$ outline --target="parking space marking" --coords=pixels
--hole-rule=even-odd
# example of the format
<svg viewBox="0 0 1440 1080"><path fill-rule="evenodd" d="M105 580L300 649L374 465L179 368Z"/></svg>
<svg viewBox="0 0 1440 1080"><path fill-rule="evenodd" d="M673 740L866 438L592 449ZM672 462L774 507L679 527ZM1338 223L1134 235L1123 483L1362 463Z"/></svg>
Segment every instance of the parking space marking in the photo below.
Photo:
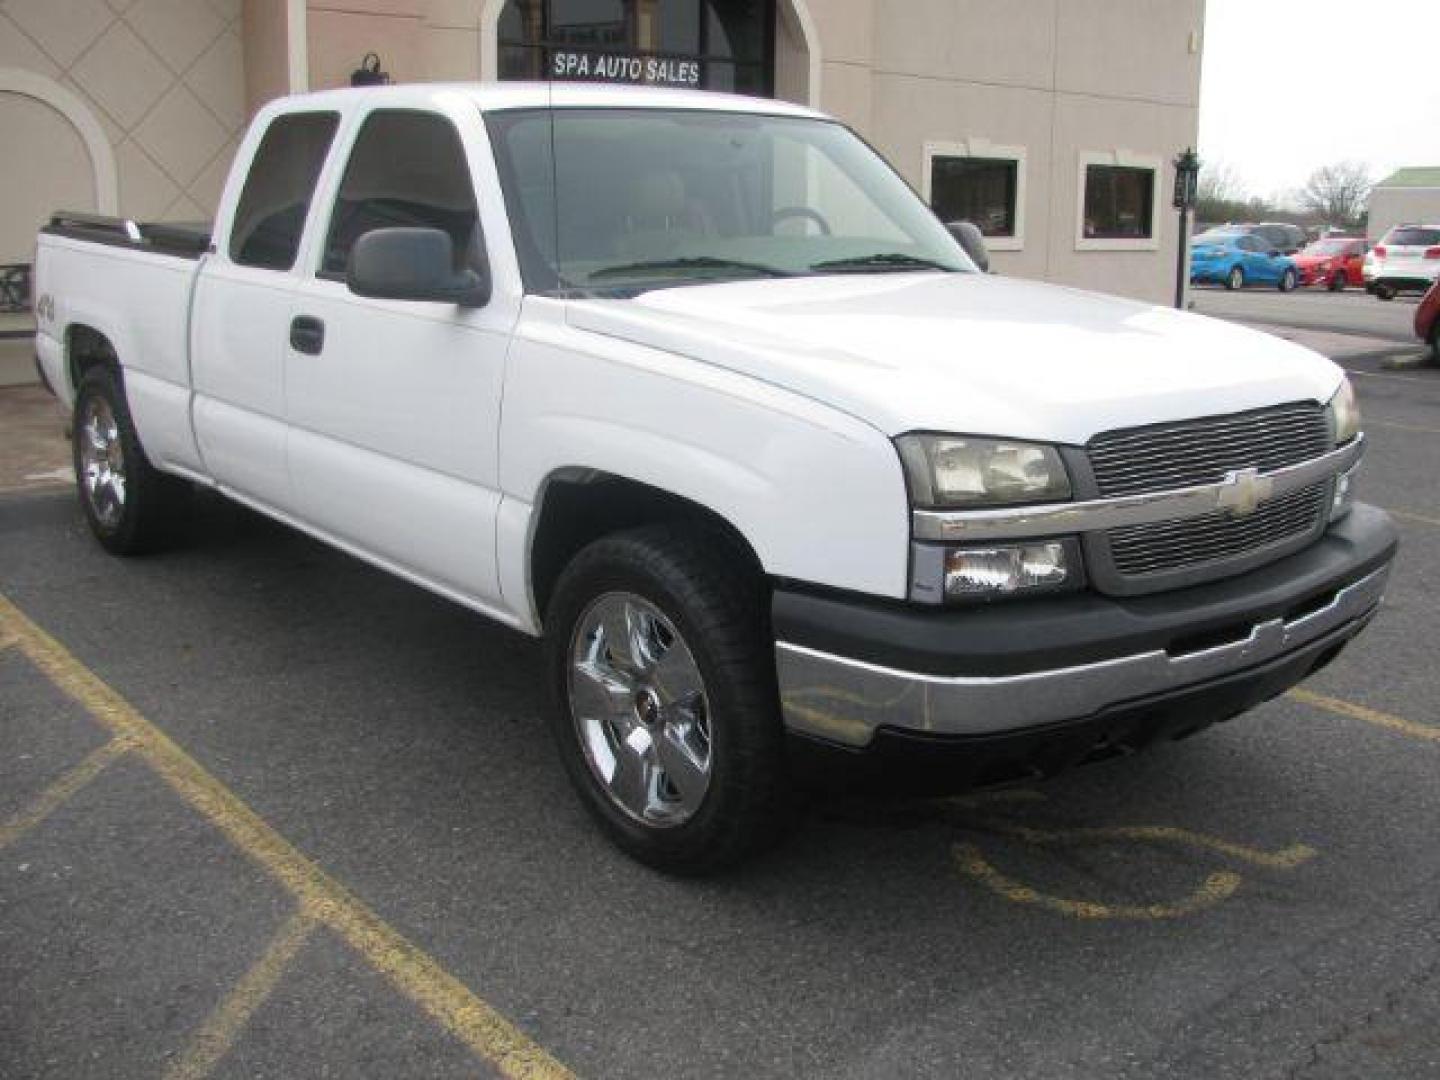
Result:
<svg viewBox="0 0 1440 1080"><path fill-rule="evenodd" d="M1041 828L987 815L960 823L963 828L991 833L1038 847L1091 845L1105 843L1169 844L1217 855L1264 869L1293 870L1317 856L1317 851L1308 845L1296 844L1272 852L1180 827L1153 825ZM1229 870L1210 873L1198 888L1179 900L1152 904L1114 904L1056 896L1006 876L991 863L976 843L955 843L951 853L960 872L1011 902L1043 908L1056 913L1081 920L1154 921L1174 919L1196 914L1233 896L1242 884L1242 876ZM1044 792L1021 788L975 793L946 800L957 808L974 810L1007 803L1035 803L1047 801Z"/></svg>
<svg viewBox="0 0 1440 1080"><path fill-rule="evenodd" d="M27 808L0 824L0 851L7 847L41 822L99 775L113 762L136 747L135 740L124 734L111 739L65 773L41 793Z"/></svg>
<svg viewBox="0 0 1440 1080"><path fill-rule="evenodd" d="M1041 907L1062 915L1086 921L1165 921L1195 914L1226 900L1238 890L1242 880L1238 874L1223 871L1210 874L1203 884L1189 896L1175 902L1144 905L1110 904L1054 896L1025 885L1000 873L985 858L978 847L972 844L956 844L953 855L961 872L1014 903Z"/></svg>
<svg viewBox="0 0 1440 1080"><path fill-rule="evenodd" d="M1208 851L1259 867L1270 869L1293 869L1312 859L1317 853L1311 846L1296 843L1277 852L1269 852L1178 827L1168 826L1139 826L1089 827L1049 830L1017 825L998 826L1000 832L1035 845L1103 843L1113 841L1126 841L1140 843L1167 843Z"/></svg>
<svg viewBox="0 0 1440 1080"><path fill-rule="evenodd" d="M1288 696L1297 701L1345 717L1358 720L1426 741L1440 743L1440 727L1418 723L1378 710L1314 692L1303 688L1289 690Z"/></svg>
<svg viewBox="0 0 1440 1080"><path fill-rule="evenodd" d="M1440 428L1404 423L1402 422L1376 419L1372 416L1367 415L1364 419L1364 426L1369 427L1377 426L1415 433L1440 434Z"/></svg>
<svg viewBox="0 0 1440 1080"><path fill-rule="evenodd" d="M338 882L304 856L209 772L0 594L0 632L18 638L20 651L62 692L73 699L114 735L132 738L135 752L189 805L205 817L237 847L270 874L323 924L333 930L396 987L475 1053L512 1080L558 1080L573 1074L425 953L392 928Z"/></svg>
<svg viewBox="0 0 1440 1080"><path fill-rule="evenodd" d="M209 1074L229 1050L252 1016L268 998L286 970L320 923L313 913L302 906L284 921L261 956L206 1019L183 1055L164 1072L164 1080L201 1080Z"/></svg>
<svg viewBox="0 0 1440 1080"><path fill-rule="evenodd" d="M1386 512L1402 520L1431 526L1440 527L1440 519L1418 514L1408 511L1385 508Z"/></svg>

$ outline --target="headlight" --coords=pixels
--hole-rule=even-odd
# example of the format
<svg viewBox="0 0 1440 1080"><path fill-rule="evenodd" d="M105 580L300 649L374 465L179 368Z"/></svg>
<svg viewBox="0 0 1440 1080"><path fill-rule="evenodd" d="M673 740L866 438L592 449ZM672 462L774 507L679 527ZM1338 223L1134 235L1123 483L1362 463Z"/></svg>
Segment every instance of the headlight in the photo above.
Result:
<svg viewBox="0 0 1440 1080"><path fill-rule="evenodd" d="M895 440L905 468L915 508L927 509L979 507L1067 500L1072 495L1069 479L1059 455L1053 447L1013 441L961 436L913 434Z"/></svg>
<svg viewBox="0 0 1440 1080"><path fill-rule="evenodd" d="M1348 442L1360 432L1360 413L1352 385L1348 377L1343 380L1339 389L1330 401L1327 407L1330 417L1335 443L1338 446Z"/></svg>

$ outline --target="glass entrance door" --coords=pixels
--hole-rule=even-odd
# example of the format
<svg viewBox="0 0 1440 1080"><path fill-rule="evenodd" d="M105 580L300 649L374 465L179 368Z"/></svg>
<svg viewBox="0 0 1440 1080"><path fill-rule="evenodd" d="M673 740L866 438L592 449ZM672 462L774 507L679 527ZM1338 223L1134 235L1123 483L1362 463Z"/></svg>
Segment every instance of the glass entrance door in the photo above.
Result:
<svg viewBox="0 0 1440 1080"><path fill-rule="evenodd" d="M501 79L592 81L681 87L773 96L775 0L507 0L499 24L499 69Z"/></svg>

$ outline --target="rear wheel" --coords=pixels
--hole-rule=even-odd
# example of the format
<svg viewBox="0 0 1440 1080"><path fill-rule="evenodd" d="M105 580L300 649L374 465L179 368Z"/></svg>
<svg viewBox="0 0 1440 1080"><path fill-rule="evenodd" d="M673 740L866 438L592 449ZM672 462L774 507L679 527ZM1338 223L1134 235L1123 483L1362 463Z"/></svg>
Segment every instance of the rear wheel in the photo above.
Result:
<svg viewBox="0 0 1440 1080"><path fill-rule="evenodd" d="M1385 285L1377 285L1374 291L1374 295L1379 299L1383 301L1391 301L1395 299L1396 295L1396 291L1393 287Z"/></svg>
<svg viewBox="0 0 1440 1080"><path fill-rule="evenodd" d="M1333 292L1338 292L1343 290L1346 286L1346 277L1344 269L1338 269L1332 273L1328 286L1329 290Z"/></svg>
<svg viewBox="0 0 1440 1080"><path fill-rule="evenodd" d="M106 549L117 555L133 555L156 549L169 538L188 488L184 482L159 472L148 461L136 435L118 373L111 367L93 367L82 379L76 395L72 428L72 449L80 504L94 536Z"/></svg>
<svg viewBox="0 0 1440 1080"><path fill-rule="evenodd" d="M1245 277L1243 269L1239 265L1235 265L1228 273L1225 280L1225 286L1227 290L1234 291L1242 288L1245 282Z"/></svg>
<svg viewBox="0 0 1440 1080"><path fill-rule="evenodd" d="M671 873L698 874L720 870L758 849L781 832L786 801L782 732L762 583L724 537L699 528L663 524L602 538L581 552L560 576L547 615L547 667L553 695L552 728L564 764L585 805L614 842L636 859Z"/></svg>

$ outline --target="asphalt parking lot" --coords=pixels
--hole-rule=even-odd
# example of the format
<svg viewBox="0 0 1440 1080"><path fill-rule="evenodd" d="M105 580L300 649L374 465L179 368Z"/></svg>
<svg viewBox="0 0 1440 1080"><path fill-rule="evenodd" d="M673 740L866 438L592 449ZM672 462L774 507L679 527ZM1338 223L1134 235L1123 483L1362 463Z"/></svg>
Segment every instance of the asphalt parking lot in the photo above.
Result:
<svg viewBox="0 0 1440 1080"><path fill-rule="evenodd" d="M1361 496L1394 512L1404 543L1384 611L1364 638L1301 691L1193 739L1038 785L964 799L884 806L833 800L807 809L784 847L725 879L672 881L629 862L599 837L570 793L543 727L538 648L456 607L216 499L202 501L186 543L160 557L118 562L89 540L70 489L45 475L0 494L0 1068L5 1077L587 1076L596 1077L1432 1078L1440 1073L1440 676L1440 367L1393 365L1406 352L1361 296L1204 294L1196 302L1257 323L1356 302L1335 353L1355 373L1371 443Z"/></svg>

